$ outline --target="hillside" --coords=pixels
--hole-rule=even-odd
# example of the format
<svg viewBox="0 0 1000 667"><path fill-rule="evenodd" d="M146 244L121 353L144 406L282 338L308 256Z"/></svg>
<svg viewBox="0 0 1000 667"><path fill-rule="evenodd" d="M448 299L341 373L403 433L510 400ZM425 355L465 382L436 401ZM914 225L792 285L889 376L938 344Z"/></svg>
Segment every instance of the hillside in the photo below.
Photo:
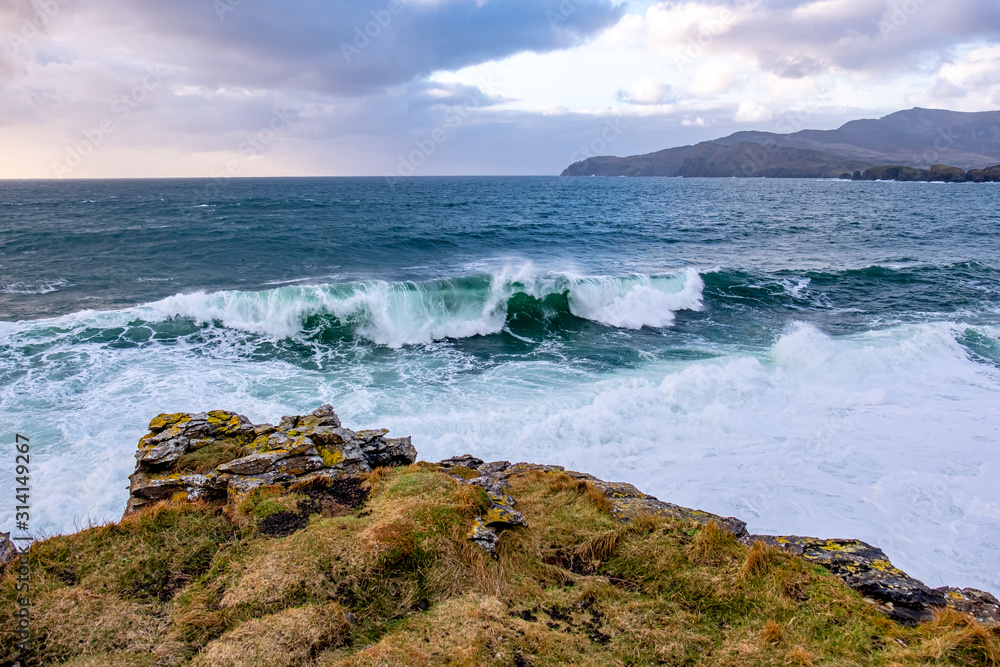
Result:
<svg viewBox="0 0 1000 667"><path fill-rule="evenodd" d="M897 164L929 169L934 164L949 164L966 170L983 168L1000 163L1000 111L971 113L916 108L894 113L876 120L868 119L851 121L834 130L804 130L789 134L754 131L743 131L694 146L686 146L623 158L595 157L575 163L564 170L563 175L636 176L763 176L742 144L779 147L787 150L779 152L771 148L775 159L768 159L764 170L775 177L813 177L818 170L833 174L840 164L851 164L854 168L841 170L848 173L880 165ZM719 145L736 148L729 152L719 149Z"/></svg>

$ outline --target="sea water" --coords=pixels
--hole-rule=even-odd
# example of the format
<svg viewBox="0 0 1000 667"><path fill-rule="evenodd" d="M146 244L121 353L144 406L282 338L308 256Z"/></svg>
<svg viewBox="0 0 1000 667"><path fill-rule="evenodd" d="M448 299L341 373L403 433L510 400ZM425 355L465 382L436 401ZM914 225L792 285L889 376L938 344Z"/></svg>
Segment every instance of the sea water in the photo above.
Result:
<svg viewBox="0 0 1000 667"><path fill-rule="evenodd" d="M0 453L0 502L12 506L14 433L32 438L32 528L50 535L121 516L137 441L156 413L226 409L265 423L330 402L351 428L387 427L396 436L411 435L423 460L459 455L556 464L631 484L666 501L745 519L752 532L859 538L884 548L894 563L931 585L973 586L1000 593L1000 188L995 186L796 180L537 178L309 179L0 182ZM11 530L14 517L4 512L0 529Z"/></svg>

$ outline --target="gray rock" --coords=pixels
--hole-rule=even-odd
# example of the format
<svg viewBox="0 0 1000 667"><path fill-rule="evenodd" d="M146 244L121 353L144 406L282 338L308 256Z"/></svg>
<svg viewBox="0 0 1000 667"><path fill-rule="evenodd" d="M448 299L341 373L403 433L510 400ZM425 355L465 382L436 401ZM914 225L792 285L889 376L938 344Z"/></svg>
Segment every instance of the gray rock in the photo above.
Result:
<svg viewBox="0 0 1000 667"><path fill-rule="evenodd" d="M943 592L931 589L921 582L893 566L883 551L859 540L827 539L793 536L765 536L753 535L744 539L747 544L758 540L770 545L800 556L829 570L843 580L848 586L874 602L883 613L900 623L910 625L929 620L935 610L947 606L947 597Z"/></svg>
<svg viewBox="0 0 1000 667"><path fill-rule="evenodd" d="M10 538L10 533L0 533L0 574L4 571L7 565L15 560L18 556L19 551L14 543Z"/></svg>
<svg viewBox="0 0 1000 667"><path fill-rule="evenodd" d="M472 470L476 470L480 466L484 464L483 460L468 454L460 456L452 457L439 462L436 465L444 470L449 470L456 467L464 467Z"/></svg>
<svg viewBox="0 0 1000 667"><path fill-rule="evenodd" d="M417 456L417 451L413 446L410 437L396 438L385 438L379 436L362 443L361 448L366 461L372 470L378 467L396 467L409 465L415 463Z"/></svg>
<svg viewBox="0 0 1000 667"><path fill-rule="evenodd" d="M959 589L948 587L942 587L933 590L944 595L946 605L960 612L967 613L975 617L977 621L988 626L995 626L1000 625L1000 601L990 593L971 588Z"/></svg>
<svg viewBox="0 0 1000 667"><path fill-rule="evenodd" d="M499 536L484 524L481 519L478 518L473 521L473 526L469 533L468 539L478 545L488 554L494 558L497 558L497 546L499 542Z"/></svg>
<svg viewBox="0 0 1000 667"><path fill-rule="evenodd" d="M304 480L335 479L341 475L372 471L375 467L409 465L416 460L416 452L409 438L386 438L386 429L355 432L343 427L332 407L326 404L308 415L284 417L277 428L269 424L255 426L246 417L225 411L191 414L180 413L159 415L150 422L150 434L141 438L136 456L138 464L132 476L126 515L153 503L167 501L200 500L237 503L256 487L267 484L289 485ZM176 468L177 461L186 454L221 440L228 444L240 444L253 453L219 465L204 475L191 474Z"/></svg>
<svg viewBox="0 0 1000 667"><path fill-rule="evenodd" d="M510 461L495 461L497 462L482 463L476 470L483 475L496 475L501 473L511 466Z"/></svg>

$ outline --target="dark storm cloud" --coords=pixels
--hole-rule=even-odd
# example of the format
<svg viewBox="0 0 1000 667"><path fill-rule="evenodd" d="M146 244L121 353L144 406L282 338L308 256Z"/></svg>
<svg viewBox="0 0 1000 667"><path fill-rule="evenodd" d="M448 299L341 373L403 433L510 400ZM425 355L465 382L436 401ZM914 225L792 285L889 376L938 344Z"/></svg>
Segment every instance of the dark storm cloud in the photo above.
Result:
<svg viewBox="0 0 1000 667"><path fill-rule="evenodd" d="M608 0L350 0L286 0L280 3L261 0L172 0L168 2L124 2L120 0L93 0L66 9L77 13L83 28L115 35L108 49L125 48L143 59L183 67L183 78L190 83L210 87L234 86L309 91L345 95L365 94L412 81L439 70L453 70L527 51L543 52L570 47L618 21L624 10Z"/></svg>

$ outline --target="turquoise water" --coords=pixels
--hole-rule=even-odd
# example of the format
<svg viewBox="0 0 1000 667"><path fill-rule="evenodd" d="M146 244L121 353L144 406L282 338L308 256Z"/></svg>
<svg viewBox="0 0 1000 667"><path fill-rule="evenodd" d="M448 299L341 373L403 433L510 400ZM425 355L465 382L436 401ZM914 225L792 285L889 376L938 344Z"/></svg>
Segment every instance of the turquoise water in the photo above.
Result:
<svg viewBox="0 0 1000 667"><path fill-rule="evenodd" d="M391 186L381 179L260 179L214 187L208 180L0 182L0 443L11 443L15 431L33 437L36 526L51 533L120 515L136 442L155 413L225 408L268 422L330 401L352 428L387 426L397 435L412 435L422 457L433 460L460 453L558 464L631 483L666 500L742 518L756 531L857 537L884 547L896 563L931 584L962 584L1000 592L1000 400L1000 188L988 185L708 179L426 178ZM11 495L9 473L0 484L0 497Z"/></svg>

